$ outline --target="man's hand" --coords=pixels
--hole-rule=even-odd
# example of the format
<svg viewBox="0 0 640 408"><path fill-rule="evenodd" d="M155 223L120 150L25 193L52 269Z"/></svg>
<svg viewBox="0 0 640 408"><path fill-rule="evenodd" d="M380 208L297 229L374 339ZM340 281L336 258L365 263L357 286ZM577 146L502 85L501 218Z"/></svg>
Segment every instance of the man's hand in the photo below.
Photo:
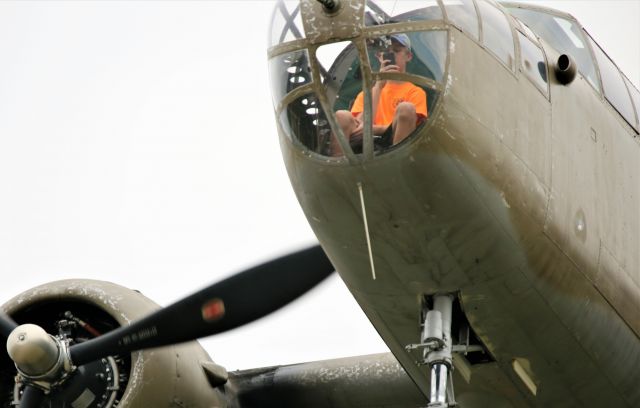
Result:
<svg viewBox="0 0 640 408"><path fill-rule="evenodd" d="M350 135L347 135L351 138L356 137L362 138L363 136L363 130L364 126L362 118L362 115L358 116L360 117L354 118L355 122L355 126L352 131Z"/></svg>
<svg viewBox="0 0 640 408"><path fill-rule="evenodd" d="M400 70L398 66L394 64L390 64L390 60L382 60L382 64L380 70L380 72L400 72Z"/></svg>
<svg viewBox="0 0 640 408"><path fill-rule="evenodd" d="M396 64L391 64L391 60L384 59L384 53L380 52L376 54L376 56L380 63L380 67L379 72L383 73L386 72L400 72L399 68ZM373 87L377 87L380 91L386 84L387 80L378 80Z"/></svg>

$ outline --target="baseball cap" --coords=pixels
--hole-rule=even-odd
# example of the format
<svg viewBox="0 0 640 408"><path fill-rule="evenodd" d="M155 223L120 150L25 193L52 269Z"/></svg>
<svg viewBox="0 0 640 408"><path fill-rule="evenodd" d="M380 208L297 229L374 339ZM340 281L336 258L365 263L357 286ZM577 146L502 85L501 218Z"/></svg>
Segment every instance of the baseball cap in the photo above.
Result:
<svg viewBox="0 0 640 408"><path fill-rule="evenodd" d="M412 48L411 47L411 43L409 38L407 34L401 33L391 34L391 39L396 41L400 44L408 49Z"/></svg>

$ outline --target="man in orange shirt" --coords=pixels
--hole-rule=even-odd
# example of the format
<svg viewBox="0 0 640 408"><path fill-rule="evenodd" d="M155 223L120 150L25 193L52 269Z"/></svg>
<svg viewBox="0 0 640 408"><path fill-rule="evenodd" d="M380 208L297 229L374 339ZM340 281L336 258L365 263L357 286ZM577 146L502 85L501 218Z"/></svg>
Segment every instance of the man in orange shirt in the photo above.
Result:
<svg viewBox="0 0 640 408"><path fill-rule="evenodd" d="M373 134L391 138L391 145L395 145L405 139L427 116L427 100L425 90L409 82L390 80L376 81L372 89L373 127ZM361 142L363 134L363 95L361 91L357 96L352 107L351 111L342 110L336 112L336 118L344 134L353 146ZM406 65L413 57L409 37L405 34L392 34L391 39L391 45L388 50L395 54L395 63L391 65L390 60L383 59L382 54L377 55L381 63L380 72L406 72ZM334 155L341 154L339 146L334 147Z"/></svg>

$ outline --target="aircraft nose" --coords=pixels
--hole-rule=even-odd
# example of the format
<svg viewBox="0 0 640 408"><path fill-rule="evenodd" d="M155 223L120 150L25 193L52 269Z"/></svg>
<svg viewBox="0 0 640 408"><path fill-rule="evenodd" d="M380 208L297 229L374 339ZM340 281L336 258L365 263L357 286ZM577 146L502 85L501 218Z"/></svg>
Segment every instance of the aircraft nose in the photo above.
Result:
<svg viewBox="0 0 640 408"><path fill-rule="evenodd" d="M446 26L442 20L442 12L436 3L411 10L398 9L394 15L370 1L342 0L336 13L328 13L321 2L305 0L299 3L283 1L276 4L272 18L269 57L269 68L274 107L281 139L312 157L328 162L356 163L370 160L424 134L431 114L435 109L444 90L445 66L448 51Z"/></svg>

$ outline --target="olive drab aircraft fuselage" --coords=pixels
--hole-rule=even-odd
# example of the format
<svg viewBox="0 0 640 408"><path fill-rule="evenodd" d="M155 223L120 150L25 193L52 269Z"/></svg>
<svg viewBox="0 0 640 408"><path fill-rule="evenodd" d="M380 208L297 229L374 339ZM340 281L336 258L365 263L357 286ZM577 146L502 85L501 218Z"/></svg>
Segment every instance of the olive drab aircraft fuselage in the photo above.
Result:
<svg viewBox="0 0 640 408"><path fill-rule="evenodd" d="M303 1L299 10L304 37L291 40L296 26L287 24L269 52L281 145L289 176L307 219L338 272L397 359L425 395L466 406L640 406L640 198L639 93L573 17L558 11L532 6L486 1L422 2L421 9L390 16L372 2L344 1L334 13L313 1ZM403 142L390 146L371 133L371 89L381 80L410 81L428 94L428 118ZM401 73L381 72L377 53L396 32L410 37L414 66ZM362 89L370 104L364 114L365 132L361 146L355 146L336 121L335 110L349 108L348 102ZM447 312L453 321L446 347L455 351L447 357L437 356L439 348L427 345L432 325L442 323ZM453 397L433 394L447 388L434 383L439 361L454 369ZM277 10L279 21L293 22L297 16ZM337 155L331 148L333 138L342 147ZM333 42L334 60L324 61ZM430 311L442 312L441 318L426 318ZM444 296L445 309L436 305Z"/></svg>
<svg viewBox="0 0 640 408"><path fill-rule="evenodd" d="M563 12L522 3L498 3L492 0L430 0L393 2L364 0L277 1L273 12L268 54L274 109L284 161L298 200L321 245L298 251L229 277L162 309L138 292L111 283L78 279L50 283L28 290L2 305L0 336L7 341L7 353L0 356L0 407L136 408L141 407L245 408L250 407L368 408L447 407L639 407L640 398L640 93L574 17ZM336 269L392 353L230 372L213 362L195 339L226 331L258 319L297 298ZM391 119L379 116L391 105Z"/></svg>

